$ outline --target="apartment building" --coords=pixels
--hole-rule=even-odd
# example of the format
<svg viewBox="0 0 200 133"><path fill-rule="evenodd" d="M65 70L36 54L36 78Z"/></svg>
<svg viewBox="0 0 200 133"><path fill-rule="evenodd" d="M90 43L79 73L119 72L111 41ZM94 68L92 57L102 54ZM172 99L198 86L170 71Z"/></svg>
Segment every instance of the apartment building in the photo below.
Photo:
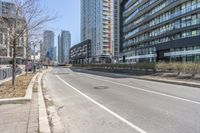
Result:
<svg viewBox="0 0 200 133"><path fill-rule="evenodd" d="M117 3L117 2L113 0L82 0L81 3L81 40L82 42L89 39L91 40L92 55L93 61L94 62L106 63L111 62L112 58L114 54L118 55L113 51L116 50L117 52L117 48L114 47L114 43L118 41L113 39L118 35L114 36L114 33L118 33L114 31L114 18L115 18L117 22L117 16L114 15L114 10L116 13L117 7L115 11L114 9L114 5L112 5ZM118 42L117 45L119 44Z"/></svg>
<svg viewBox="0 0 200 133"><path fill-rule="evenodd" d="M189 61L200 61L200 42L199 44L200 36L200 0L123 0L120 5L120 49L121 55L120 62L128 62L132 63L137 62L176 61L186 62Z"/></svg>
<svg viewBox="0 0 200 133"><path fill-rule="evenodd" d="M11 43L13 36L12 37L13 30L16 30L14 26L15 25L14 22L17 22L18 25L16 26L21 27L25 27L22 25L25 25L25 21L22 17L21 19L20 16L16 17L16 9L15 4L8 2L0 1L0 64L8 64L12 60L13 52L12 43ZM17 46L16 53L17 63L23 63L26 57L27 36L27 35L24 31L24 34L20 37L18 38L17 42ZM19 31L25 29L18 29Z"/></svg>
<svg viewBox="0 0 200 133"><path fill-rule="evenodd" d="M70 49L70 62L73 64L87 64L91 62L91 40L87 40L83 42L82 42L78 44L77 44Z"/></svg>

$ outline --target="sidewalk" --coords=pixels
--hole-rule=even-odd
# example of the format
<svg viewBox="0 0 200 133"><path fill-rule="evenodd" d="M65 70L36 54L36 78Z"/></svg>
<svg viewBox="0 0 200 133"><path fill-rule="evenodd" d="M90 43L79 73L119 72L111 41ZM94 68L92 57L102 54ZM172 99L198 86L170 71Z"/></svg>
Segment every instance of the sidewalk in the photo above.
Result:
<svg viewBox="0 0 200 133"><path fill-rule="evenodd" d="M25 104L12 104L0 105L0 133L38 133L38 116L39 118L38 111L38 96L37 91L33 91L32 98L31 102L29 102ZM36 82L37 84L37 81Z"/></svg>

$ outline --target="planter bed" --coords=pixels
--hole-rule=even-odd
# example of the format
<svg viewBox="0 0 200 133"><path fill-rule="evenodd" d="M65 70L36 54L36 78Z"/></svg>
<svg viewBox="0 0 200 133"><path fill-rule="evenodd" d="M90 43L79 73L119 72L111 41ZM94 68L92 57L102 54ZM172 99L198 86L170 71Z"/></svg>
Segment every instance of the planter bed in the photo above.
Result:
<svg viewBox="0 0 200 133"><path fill-rule="evenodd" d="M34 74L29 74L26 76L27 75L22 75L18 77L16 77L16 85L14 88L12 85L12 81L8 81L0 85L0 99L9 98L11 98L24 97L26 93L27 89L28 86L31 80L34 76Z"/></svg>

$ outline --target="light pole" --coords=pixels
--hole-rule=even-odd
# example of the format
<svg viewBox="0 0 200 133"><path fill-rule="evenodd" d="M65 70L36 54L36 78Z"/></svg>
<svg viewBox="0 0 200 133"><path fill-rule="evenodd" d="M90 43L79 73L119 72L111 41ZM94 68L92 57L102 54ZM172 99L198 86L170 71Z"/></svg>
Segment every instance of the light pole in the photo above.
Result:
<svg viewBox="0 0 200 133"><path fill-rule="evenodd" d="M35 59L36 49L36 43L33 44L34 48L34 53L33 66L33 73L37 72L36 71Z"/></svg>

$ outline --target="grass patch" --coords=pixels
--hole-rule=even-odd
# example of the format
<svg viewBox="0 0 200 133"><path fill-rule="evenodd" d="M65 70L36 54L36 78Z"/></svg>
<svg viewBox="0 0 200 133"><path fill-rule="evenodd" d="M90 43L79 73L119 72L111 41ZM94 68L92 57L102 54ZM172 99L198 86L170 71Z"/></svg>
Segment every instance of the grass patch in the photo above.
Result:
<svg viewBox="0 0 200 133"><path fill-rule="evenodd" d="M22 75L16 78L16 85L14 88L12 85L12 81L9 81L4 83L0 85L0 99L6 98L10 98L23 97L25 96L27 88L30 82L34 75L35 74L29 74L26 76L27 75Z"/></svg>

